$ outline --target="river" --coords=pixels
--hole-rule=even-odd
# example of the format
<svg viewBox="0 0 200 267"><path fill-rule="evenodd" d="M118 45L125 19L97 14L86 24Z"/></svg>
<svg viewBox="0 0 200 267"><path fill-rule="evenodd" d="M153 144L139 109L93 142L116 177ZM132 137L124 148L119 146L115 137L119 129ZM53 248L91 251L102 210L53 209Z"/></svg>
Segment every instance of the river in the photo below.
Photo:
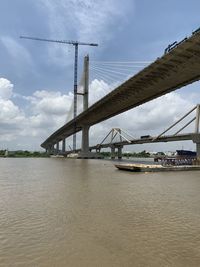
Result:
<svg viewBox="0 0 200 267"><path fill-rule="evenodd" d="M178 267L200 267L200 171L156 173L135 173L119 171L113 165L113 161L99 160L83 160L54 158L38 159L22 159L0 158L0 266L21 267L33 266L40 267L60 267L65 266L74 267L113 267L126 267L130 266L143 267L171 266Z"/></svg>

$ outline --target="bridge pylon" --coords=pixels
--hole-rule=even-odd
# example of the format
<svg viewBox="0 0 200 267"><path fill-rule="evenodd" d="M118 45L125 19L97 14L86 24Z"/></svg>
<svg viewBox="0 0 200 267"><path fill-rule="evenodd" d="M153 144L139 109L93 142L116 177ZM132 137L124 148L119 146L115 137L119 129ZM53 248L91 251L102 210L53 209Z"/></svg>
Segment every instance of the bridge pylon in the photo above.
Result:
<svg viewBox="0 0 200 267"><path fill-rule="evenodd" d="M122 157L122 152L123 146L122 144L124 140L130 144L131 144L131 140L135 139L133 137L133 136L123 130L119 128L112 128L106 136L98 146L101 147L101 145L106 141L104 140L110 139L109 144L110 144L111 154L111 159L115 159L116 155L120 160ZM119 140L118 144L114 143L114 141L118 138L119 139L118 142ZM115 151L117 148L117 156Z"/></svg>
<svg viewBox="0 0 200 267"><path fill-rule="evenodd" d="M78 154L77 158L83 158L87 159L92 158L101 158L101 155L97 153L90 152L89 147L89 130L90 126L86 124L83 124L82 127L82 141L81 150ZM89 55L87 55L84 57L84 61L83 80L83 93L80 94L83 95L83 111L86 111L88 108L89 89Z"/></svg>

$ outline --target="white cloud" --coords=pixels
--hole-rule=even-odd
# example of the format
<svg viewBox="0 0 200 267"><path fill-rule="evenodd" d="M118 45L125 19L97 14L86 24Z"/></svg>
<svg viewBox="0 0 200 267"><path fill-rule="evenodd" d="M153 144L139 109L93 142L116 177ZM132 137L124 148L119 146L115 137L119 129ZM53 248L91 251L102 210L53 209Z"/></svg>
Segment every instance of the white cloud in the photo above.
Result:
<svg viewBox="0 0 200 267"><path fill-rule="evenodd" d="M39 5L44 7L49 17L49 21L50 29L52 33L56 32L60 37L66 36L66 32L72 34L75 30L77 37L84 41L87 39L91 41L93 39L97 41L101 41L103 36L105 39L110 38L110 33L109 26L119 23L122 19L125 20L127 16L127 13L132 6L132 1L129 0L125 3L118 0L99 0L95 1L91 0L71 0L67 1L63 0L40 0ZM67 17L67 23L65 22Z"/></svg>
<svg viewBox="0 0 200 267"><path fill-rule="evenodd" d="M94 103L100 99L111 91L111 86L107 84L107 83L102 80L98 80L96 79L91 82L90 86L89 101L90 105Z"/></svg>
<svg viewBox="0 0 200 267"><path fill-rule="evenodd" d="M8 80L4 78L0 78L0 98L4 99L8 99L12 96L13 92L13 84L10 84L12 83Z"/></svg>
<svg viewBox="0 0 200 267"><path fill-rule="evenodd" d="M60 115L67 114L67 113L69 110L72 102L73 96L70 92L68 95L61 95L61 93L59 92L50 92L43 90L41 91L36 91L33 95L33 99L32 97L31 102L36 112L40 112L46 114L56 115Z"/></svg>
<svg viewBox="0 0 200 267"><path fill-rule="evenodd" d="M22 117L21 113L18 107L10 100L0 99L0 107L1 105L0 114L0 123L2 123L13 124L13 120L18 123L19 122L21 121Z"/></svg>
<svg viewBox="0 0 200 267"><path fill-rule="evenodd" d="M13 84L8 80L4 78L0 78L0 130L0 140L5 141L5 140L9 141L15 139L16 135L20 132L21 128L24 127L24 121L25 119L24 114L19 108L19 107L14 104L10 98L12 97L13 91Z"/></svg>
<svg viewBox="0 0 200 267"><path fill-rule="evenodd" d="M36 4L40 10L42 9L45 14L50 33L51 38L65 40L76 40L84 42L89 42L98 43L103 48L113 36L113 26L115 30L122 25L122 20L124 25L130 11L133 15L133 1L129 0L126 3L119 0L77 0L37 0ZM47 47L51 60L56 64L60 64L61 60L63 60L62 64L69 65L73 63L73 55L67 56L68 52L72 51L74 47L56 44L52 44ZM88 50L88 46L82 46L78 53L82 55L89 51L92 51L99 48L91 48Z"/></svg>

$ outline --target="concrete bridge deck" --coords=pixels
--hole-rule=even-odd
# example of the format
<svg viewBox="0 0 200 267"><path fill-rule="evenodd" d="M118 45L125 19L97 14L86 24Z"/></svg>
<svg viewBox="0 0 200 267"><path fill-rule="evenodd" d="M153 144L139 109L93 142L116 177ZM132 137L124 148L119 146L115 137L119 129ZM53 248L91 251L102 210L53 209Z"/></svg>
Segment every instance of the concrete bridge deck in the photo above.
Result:
<svg viewBox="0 0 200 267"><path fill-rule="evenodd" d="M179 44L173 49L156 60L137 74L119 86L113 91L91 106L85 111L69 122L60 128L45 140L41 145L43 148L47 148L53 145L76 132L80 131L85 126L91 126L93 125L144 103L196 81L200 79L200 32L198 31ZM74 125L76 122L76 129L74 129Z"/></svg>

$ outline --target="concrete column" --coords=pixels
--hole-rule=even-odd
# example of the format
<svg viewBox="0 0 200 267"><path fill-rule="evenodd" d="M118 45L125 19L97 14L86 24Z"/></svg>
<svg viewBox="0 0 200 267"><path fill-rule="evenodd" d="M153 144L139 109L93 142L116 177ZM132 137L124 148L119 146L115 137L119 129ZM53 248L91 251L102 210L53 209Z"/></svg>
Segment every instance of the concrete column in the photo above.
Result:
<svg viewBox="0 0 200 267"><path fill-rule="evenodd" d="M50 148L50 153L52 154L56 153L53 151L55 151L53 143Z"/></svg>
<svg viewBox="0 0 200 267"><path fill-rule="evenodd" d="M56 154L60 153L59 152L59 142L57 142L56 145Z"/></svg>
<svg viewBox="0 0 200 267"><path fill-rule="evenodd" d="M119 146L118 149L118 159L122 159L122 150L123 146Z"/></svg>
<svg viewBox="0 0 200 267"><path fill-rule="evenodd" d="M200 134L193 134L192 137L193 144L194 142L196 144L196 148L197 158L200 159Z"/></svg>
<svg viewBox="0 0 200 267"><path fill-rule="evenodd" d="M91 128L87 125L83 125L82 128L82 145L81 150L78 154L78 158L82 158L86 159L93 158L101 158L103 157L99 154L91 152L89 148L89 128Z"/></svg>
<svg viewBox="0 0 200 267"><path fill-rule="evenodd" d="M52 145L49 145L47 149L47 153L50 155L52 152Z"/></svg>
<svg viewBox="0 0 200 267"><path fill-rule="evenodd" d="M86 125L85 124L82 128L82 152L85 153L89 152L89 129L90 127Z"/></svg>
<svg viewBox="0 0 200 267"><path fill-rule="evenodd" d="M64 153L66 149L66 145L65 138L62 140L62 152Z"/></svg>
<svg viewBox="0 0 200 267"><path fill-rule="evenodd" d="M200 160L200 142L198 143L196 143L196 148L197 158L199 158Z"/></svg>
<svg viewBox="0 0 200 267"><path fill-rule="evenodd" d="M195 133L199 133L199 129L200 117L200 106L198 103L196 110L196 120L195 129Z"/></svg>
<svg viewBox="0 0 200 267"><path fill-rule="evenodd" d="M111 159L115 159L115 147L113 146L111 146Z"/></svg>
<svg viewBox="0 0 200 267"><path fill-rule="evenodd" d="M49 146L46 148L46 152L49 156L50 155L52 150L51 146Z"/></svg>

